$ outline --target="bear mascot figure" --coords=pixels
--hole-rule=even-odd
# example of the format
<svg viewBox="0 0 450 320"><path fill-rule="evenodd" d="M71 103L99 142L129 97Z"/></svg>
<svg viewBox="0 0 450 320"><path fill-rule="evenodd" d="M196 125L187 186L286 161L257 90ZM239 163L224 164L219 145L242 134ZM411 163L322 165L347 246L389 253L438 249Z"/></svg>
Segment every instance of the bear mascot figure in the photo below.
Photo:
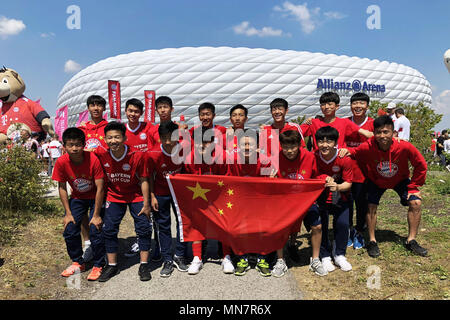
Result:
<svg viewBox="0 0 450 320"><path fill-rule="evenodd" d="M32 133L39 133L39 140L43 140L48 134L53 137L55 133L49 114L44 110L40 104L25 97L23 94L25 90L25 84L20 75L15 71L11 69L3 67L0 71L0 106L1 110L0 121L0 145L4 144L7 139L8 128L15 123L21 123L25 124L31 129Z"/></svg>

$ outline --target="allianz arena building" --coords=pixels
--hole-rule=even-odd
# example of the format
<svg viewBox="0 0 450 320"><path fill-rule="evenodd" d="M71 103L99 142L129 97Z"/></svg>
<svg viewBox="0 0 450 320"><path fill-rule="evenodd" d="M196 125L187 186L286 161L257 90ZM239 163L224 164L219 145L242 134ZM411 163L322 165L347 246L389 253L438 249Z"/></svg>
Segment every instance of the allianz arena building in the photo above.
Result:
<svg viewBox="0 0 450 320"><path fill-rule="evenodd" d="M212 102L216 107L215 123L229 127L229 111L232 106L241 103L249 109L249 117L248 126L270 123L272 119L269 110L269 103L276 97L285 98L289 104L287 119L295 119L300 115L314 116L320 112L318 99L323 92L334 91L341 96L341 107L338 111L338 116L350 115L349 98L356 92L366 92L372 100L378 100L383 103L392 102L396 103L415 104L421 101L430 106L432 93L430 84L420 72L408 66L391 62L341 55L285 50L278 50L220 47L184 47L136 52L120 55L102 60L80 71L69 81L65 84L58 97L58 107L69 105L69 126L75 125L81 112L85 110L87 97L94 94L102 95L108 102L108 80L120 80L121 90L122 119L126 120L125 111L125 101L131 98L137 98L144 102L144 90L155 90L156 97L164 95L171 97L174 104L173 120L178 120L180 115L184 115L187 123L191 125L198 121L197 108L202 102Z"/></svg>

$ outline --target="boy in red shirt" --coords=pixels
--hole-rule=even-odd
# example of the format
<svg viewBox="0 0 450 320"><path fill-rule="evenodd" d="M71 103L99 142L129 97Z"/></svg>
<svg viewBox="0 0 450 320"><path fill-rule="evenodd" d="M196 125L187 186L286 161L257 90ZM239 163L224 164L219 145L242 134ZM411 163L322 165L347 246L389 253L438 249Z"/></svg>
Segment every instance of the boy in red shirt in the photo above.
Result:
<svg viewBox="0 0 450 320"><path fill-rule="evenodd" d="M134 150L145 152L147 151L149 147L148 143L149 137L148 131L153 127L153 124L149 122L140 122L139 120L142 115L144 110L144 106L142 102L137 99L133 98L126 101L126 106L125 113L127 117L128 121L126 128L127 144Z"/></svg>
<svg viewBox="0 0 450 320"><path fill-rule="evenodd" d="M171 121L164 121L158 127L158 134L161 142L158 148L148 152L148 163L150 178L150 186L151 204L156 225L157 235L159 241L161 254L164 260L163 267L160 272L160 277L169 277L172 273L175 265L179 271L184 272L188 271L188 266L186 265L187 243L180 241L180 237L177 218L177 227L175 255L172 257L171 251L172 247L171 224L171 209L176 212L173 199L167 181L166 176L172 174L181 172L183 168L183 161L173 161L183 147L178 140L172 141L172 134L178 130L179 126L175 123Z"/></svg>
<svg viewBox="0 0 450 320"><path fill-rule="evenodd" d="M137 233L140 252L140 265L138 273L141 281L147 281L151 279L150 268L148 262L148 257L151 244L152 223L150 218L149 185L145 157L145 153L131 150L129 146L125 144L126 138L126 128L124 124L117 122L111 122L105 127L104 132L109 149L98 148L96 152L107 178L107 195L106 210L104 220L103 233L107 255L108 263L98 281L104 282L120 272L117 265L118 239L119 227L128 207L134 220L136 235Z"/></svg>
<svg viewBox="0 0 450 320"><path fill-rule="evenodd" d="M158 130L160 125L165 122L171 122L171 115L173 111L173 103L170 97L164 96L159 96L155 101L155 107L157 112L160 119L160 124L154 125L148 132L149 141L148 142L148 150L155 150L159 151L160 147L161 141ZM187 132L187 126L186 124L182 125L175 122L173 122L179 126L180 141L190 139L189 132Z"/></svg>
<svg viewBox="0 0 450 320"><path fill-rule="evenodd" d="M367 168L368 211L367 220L370 241L366 246L368 253L371 257L378 257L380 254L375 235L377 208L382 195L388 189L394 189L400 197L400 201L403 206L408 206L408 212L407 216L409 231L405 245L407 249L420 256L427 256L427 250L419 245L415 239L417 235L421 217L421 199L419 189L425 182L427 169L427 164L420 152L410 143L406 141L393 139L394 125L390 116L385 115L374 120L374 137L355 148L349 148L348 152L344 149L342 155L349 153L357 160L359 165ZM410 179L409 162L413 166L414 170Z"/></svg>
<svg viewBox="0 0 450 320"><path fill-rule="evenodd" d="M234 163L237 158L237 153L239 152L238 133L242 133L245 129L245 124L248 119L248 109L241 104L237 104L230 109L230 121L233 126L226 129L226 134L224 138L224 148L226 152L226 163L230 164Z"/></svg>
<svg viewBox="0 0 450 320"><path fill-rule="evenodd" d="M342 158L338 157L337 143L339 140L339 132L334 128L329 126L319 128L314 136L319 150L315 152L317 166L319 173L327 176L326 181L326 189L318 199L318 203L322 226L322 239L320 251L323 267L329 272L336 270L331 261L331 257L333 254L334 263L344 271L351 271L352 267L345 257L348 239L349 217L349 208L350 192L353 178L352 169L352 164L350 158ZM333 250L328 235L329 215L333 215L333 221L334 243Z"/></svg>
<svg viewBox="0 0 450 320"><path fill-rule="evenodd" d="M239 142L239 150L234 158L234 162L228 165L228 171L227 175L245 177L247 176L252 177L258 177L263 176L261 171L262 167L257 150L258 148L258 136L255 130L247 129L244 132L238 133L237 138ZM266 255L257 254L257 261L256 268L260 274L265 277L271 276L271 272L269 266ZM248 254L238 256L238 260L234 274L238 276L245 275L250 268Z"/></svg>
<svg viewBox="0 0 450 320"><path fill-rule="evenodd" d="M85 270L80 232L81 223L87 212L89 212L90 225L89 229L94 259L94 266L91 272L88 276L87 280L97 280L100 276L104 262L105 247L100 230L101 229L103 212L102 208L104 197L104 174L100 162L95 155L89 152L83 151L85 144L85 136L82 130L75 128L69 128L64 131L62 138L65 151L67 152L57 160L53 172L52 179L58 181L60 198L65 210L64 225L64 235L68 253L73 262L61 275L67 278L77 272L81 272ZM69 200L66 183L67 181L73 190Z"/></svg>
<svg viewBox="0 0 450 320"><path fill-rule="evenodd" d="M190 165L185 163L184 172L191 174L204 175L225 175L227 172L227 166L223 158L223 153L215 154L215 143L216 137L208 133L209 127L203 126L192 130L192 139L194 143L194 147L191 153ZM193 241L192 245L193 259L188 270L188 274L198 274L203 266L203 253L206 257L207 240L200 234L198 234L199 241ZM222 246L222 253L223 257L222 266L223 273L234 273L234 268L230 257L231 249L227 246ZM218 246L221 246L219 241Z"/></svg>
<svg viewBox="0 0 450 320"><path fill-rule="evenodd" d="M339 138L336 147L340 148L344 148L346 138L353 134L358 133L368 138L372 137L373 133L367 130L360 128L354 123L346 119L336 117L336 112L339 107L340 99L338 94L333 92L327 92L322 94L319 100L321 109L324 117L312 119L309 124L309 120L300 126L304 136L311 136L313 139L313 150L317 150L318 148L317 142L315 138L315 134L319 128L326 126L330 126L336 129L339 133Z"/></svg>
<svg viewBox="0 0 450 320"><path fill-rule="evenodd" d="M125 113L127 117L128 122L126 126L127 145L131 147L132 150L146 152L148 149L149 134L148 133L153 126L150 122L140 122L139 120L142 115L144 111L144 106L142 102L137 99L133 98L126 101L126 106ZM131 247L129 251L124 254L125 256L130 257L135 255L139 253L139 246L136 238L136 241Z"/></svg>
<svg viewBox="0 0 450 320"><path fill-rule="evenodd" d="M275 98L270 104L270 110L272 115L273 121L272 125L267 125L262 127L263 133L262 137L263 141L267 143L267 153L263 150L260 152L268 155L266 156L271 156L271 140L274 139L278 142L279 138L278 135L286 131L290 130L294 130L298 131L301 137L300 147L306 148L301 127L297 124L292 122L286 122L286 116L288 112L288 103L285 99L279 98ZM278 133L275 131L278 130Z"/></svg>
<svg viewBox="0 0 450 320"><path fill-rule="evenodd" d="M365 218L368 210L367 195L367 190L365 182L366 179L364 173L366 171L364 168L360 168L357 162L353 161L352 171L353 169L352 194L352 200L350 200L349 217L349 223L350 227L349 234L348 247L353 246L354 249L359 249L365 246L363 234L365 227ZM367 94L359 92L354 94L350 99L352 115L348 119L359 127L366 130L373 132L373 119L367 116L366 113L369 107L370 99ZM356 132L346 137L345 144L349 147L356 147L367 140L367 138ZM355 229L353 226L353 201L356 208L356 224Z"/></svg>
<svg viewBox="0 0 450 320"><path fill-rule="evenodd" d="M288 130L279 134L279 139L282 150L279 156L279 167L276 173L278 178L296 180L301 179L326 178L319 175L314 154L305 149L300 147L302 139L300 133L296 130ZM327 275L328 271L323 267L319 257L322 234L322 229L320 216L318 207L315 203L308 211L303 221L308 231L311 230L311 236L312 256L310 260L310 270L321 276ZM293 261L298 262L298 251L295 244L296 236L300 229L300 223L293 228L294 233L291 236L287 247L290 256ZM283 247L277 253L278 259L283 259ZM277 272L286 271L287 267ZM272 270L273 275L278 270Z"/></svg>
<svg viewBox="0 0 450 320"><path fill-rule="evenodd" d="M207 102L201 104L198 108L198 114L201 125L190 128L189 131L190 136L193 137L194 130L200 127L210 129L214 129L217 137L215 140L216 145L220 139L225 140L226 128L222 126L218 125L214 125L213 121L215 117L215 108L214 104ZM225 149L225 146L222 147Z"/></svg>
<svg viewBox="0 0 450 320"><path fill-rule="evenodd" d="M107 148L109 148L105 140L104 128L109 123L103 119L103 113L106 107L106 102L104 98L100 96L96 95L90 95L87 100L87 107L90 114L91 120L87 122L82 124L79 128L85 133L86 138L86 142L85 147L86 151L94 151L100 146Z"/></svg>

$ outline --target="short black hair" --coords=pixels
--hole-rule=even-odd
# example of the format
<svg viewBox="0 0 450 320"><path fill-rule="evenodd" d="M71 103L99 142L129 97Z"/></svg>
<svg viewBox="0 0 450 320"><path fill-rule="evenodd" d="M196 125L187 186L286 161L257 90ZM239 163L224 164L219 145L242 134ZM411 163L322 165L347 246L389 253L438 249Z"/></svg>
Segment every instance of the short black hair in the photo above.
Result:
<svg viewBox="0 0 450 320"><path fill-rule="evenodd" d="M215 108L214 104L213 104L209 102L205 102L201 104L200 104L198 108L198 112L199 114L202 110L206 109L210 109L213 114L215 114Z"/></svg>
<svg viewBox="0 0 450 320"><path fill-rule="evenodd" d="M287 130L287 131L280 133L279 137L280 145L291 145L293 144L300 145L301 141L301 137L300 133L296 130Z"/></svg>
<svg viewBox="0 0 450 320"><path fill-rule="evenodd" d="M374 132L377 129L385 126L388 125L392 127L392 129L394 128L394 124L392 118L388 115L384 115L379 117L378 117L374 120L373 124L374 128Z"/></svg>
<svg viewBox="0 0 450 320"><path fill-rule="evenodd" d="M107 124L104 129L104 134L106 135L108 131L116 130L121 132L124 137L126 134L126 128L124 124L120 122L114 121L112 121Z"/></svg>
<svg viewBox="0 0 450 320"><path fill-rule="evenodd" d="M246 118L248 115L248 109L242 105L240 104L238 104L234 106L230 109L230 118L232 114L236 109L240 109L244 110Z"/></svg>
<svg viewBox="0 0 450 320"><path fill-rule="evenodd" d="M92 95L88 97L87 102L87 106L92 105L100 105L104 107L106 107L106 100L102 97L98 95Z"/></svg>
<svg viewBox="0 0 450 320"><path fill-rule="evenodd" d="M325 92L320 96L319 101L320 105L332 102L334 102L337 106L340 102L340 98L338 94L334 92Z"/></svg>
<svg viewBox="0 0 450 320"><path fill-rule="evenodd" d="M353 94L350 99L350 103L353 103L355 101L365 101L369 106L370 101L370 97L365 93L361 92L356 92L358 93Z"/></svg>
<svg viewBox="0 0 450 320"><path fill-rule="evenodd" d="M242 130L242 133L237 135L238 140L240 141L242 138L247 137L255 138L257 145L259 142L259 136L257 131L253 129L249 128L245 128L247 129L238 129L238 134L239 133L241 132L239 130Z"/></svg>
<svg viewBox="0 0 450 320"><path fill-rule="evenodd" d="M337 142L339 138L339 132L334 128L330 126L324 126L326 127L322 127L316 131L315 136L316 142L319 141L326 139L335 141L337 144Z"/></svg>
<svg viewBox="0 0 450 320"><path fill-rule="evenodd" d="M288 107L288 103L285 99L279 98L275 98L270 104L270 110L271 110L276 107L284 107L287 111Z"/></svg>
<svg viewBox="0 0 450 320"><path fill-rule="evenodd" d="M159 96L155 101L155 107L156 107L160 104L166 104L170 106L171 108L173 107L173 103L170 97L164 96Z"/></svg>
<svg viewBox="0 0 450 320"><path fill-rule="evenodd" d="M81 142L84 147L85 143L85 136L84 132L80 129L75 127L69 127L64 131L62 136L63 144L64 145L66 145L67 141L70 140L77 140Z"/></svg>
<svg viewBox="0 0 450 320"><path fill-rule="evenodd" d="M403 108L400 107L395 109L395 113L398 114L404 115L405 113Z"/></svg>
<svg viewBox="0 0 450 320"><path fill-rule="evenodd" d="M176 124L172 121L168 121L166 122L160 123L158 130L159 135L160 137L168 135L170 135L176 130L179 128L177 124Z"/></svg>
<svg viewBox="0 0 450 320"><path fill-rule="evenodd" d="M447 133L448 132L445 128L443 131L442 129L441 135L443 135Z"/></svg>
<svg viewBox="0 0 450 320"><path fill-rule="evenodd" d="M142 114L144 110L144 105L140 100L135 98L132 98L126 101L126 106L125 110L127 110L128 106L131 105L135 106L136 107L140 110Z"/></svg>

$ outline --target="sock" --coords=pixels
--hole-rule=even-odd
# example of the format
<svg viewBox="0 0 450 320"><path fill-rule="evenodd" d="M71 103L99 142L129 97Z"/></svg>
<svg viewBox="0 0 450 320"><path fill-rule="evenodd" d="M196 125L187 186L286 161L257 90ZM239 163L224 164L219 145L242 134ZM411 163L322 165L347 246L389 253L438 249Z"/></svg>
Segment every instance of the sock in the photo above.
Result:
<svg viewBox="0 0 450 320"><path fill-rule="evenodd" d="M141 261L140 264L147 264L149 262L145 261Z"/></svg>
<svg viewBox="0 0 450 320"><path fill-rule="evenodd" d="M108 263L108 265L112 266L116 266L118 264L116 263Z"/></svg>
<svg viewBox="0 0 450 320"><path fill-rule="evenodd" d="M85 240L87 241L84 241L85 248L89 247L91 244L90 240Z"/></svg>
<svg viewBox="0 0 450 320"><path fill-rule="evenodd" d="M201 261L202 253L202 243L200 242L198 243L192 243L192 250L194 258L196 256L200 258Z"/></svg>

